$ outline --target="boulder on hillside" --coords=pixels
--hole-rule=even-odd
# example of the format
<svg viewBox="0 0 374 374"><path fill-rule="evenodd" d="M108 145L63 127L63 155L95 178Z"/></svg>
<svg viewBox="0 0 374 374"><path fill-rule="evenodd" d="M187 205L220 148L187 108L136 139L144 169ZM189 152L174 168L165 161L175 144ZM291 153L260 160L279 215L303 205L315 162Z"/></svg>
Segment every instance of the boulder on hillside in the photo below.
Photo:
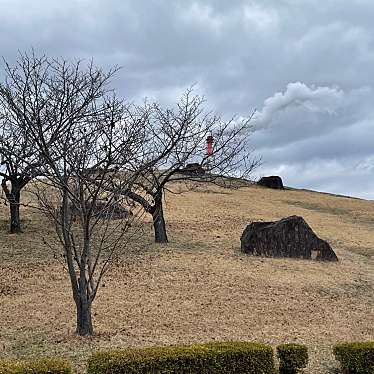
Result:
<svg viewBox="0 0 374 374"><path fill-rule="evenodd" d="M189 175L193 176L196 175L200 176L205 174L205 169L198 163L188 163L184 168L180 169L180 173Z"/></svg>
<svg viewBox="0 0 374 374"><path fill-rule="evenodd" d="M258 256L275 257L285 257L324 260L325 261L338 261L338 258L328 243L317 236L301 216L291 216L274 222L253 222L246 227L241 237L241 250L246 253Z"/></svg>
<svg viewBox="0 0 374 374"><path fill-rule="evenodd" d="M95 205L92 209L93 209L92 216L96 218L107 220L112 220L123 219L127 218L133 214L128 208L117 202L113 202L109 204L106 202L97 201ZM82 212L81 209L74 204L69 204L69 206L73 221L79 220ZM89 203L85 209L91 209L91 203Z"/></svg>
<svg viewBox="0 0 374 374"><path fill-rule="evenodd" d="M281 177L277 176L270 176L266 177L262 177L257 183L258 185L270 188L277 189L284 189L283 183Z"/></svg>

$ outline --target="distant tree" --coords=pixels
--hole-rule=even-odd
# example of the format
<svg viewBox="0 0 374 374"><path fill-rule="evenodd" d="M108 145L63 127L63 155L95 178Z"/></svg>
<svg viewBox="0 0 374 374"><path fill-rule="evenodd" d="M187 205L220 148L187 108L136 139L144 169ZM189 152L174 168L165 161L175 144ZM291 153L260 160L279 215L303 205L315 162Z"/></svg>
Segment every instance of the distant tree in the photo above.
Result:
<svg viewBox="0 0 374 374"><path fill-rule="evenodd" d="M196 95L189 88L174 108L165 108L157 103L145 103L134 111L141 118L146 118L144 143L141 150L159 161L153 167L145 170L126 193L132 199L143 207L146 212L152 215L155 239L156 243L166 243L168 239L163 209L164 192L173 181L189 181L185 189L193 188L192 182L214 183L226 187L237 187L243 184L243 178L248 178L253 170L259 165L260 160L254 157L249 142L252 130L251 117L239 120L233 118L224 122L220 117L204 111L204 98ZM210 155L207 151L207 139L211 135L214 142ZM166 148L171 150L165 154ZM134 172L137 168L135 164Z"/></svg>
<svg viewBox="0 0 374 374"><path fill-rule="evenodd" d="M29 121L40 116L43 109L41 105L33 108L33 113L29 112L27 106L30 99L30 91L31 87L34 83L31 76L19 76L17 70L6 64L7 81L0 83L0 168L1 186L10 210L10 233L16 233L21 232L20 205L21 205L21 193L25 186L36 176L37 166L39 162L37 153L35 149L34 144L24 130L23 124L26 116ZM34 68L36 72L41 65L36 64Z"/></svg>
<svg viewBox="0 0 374 374"><path fill-rule="evenodd" d="M9 233L18 233L22 231L21 226L20 212L21 198L21 193L25 186L34 178L35 174L37 159L34 152L33 146L23 134L19 132L17 127L0 119L0 138L1 170L0 168L1 185L6 201L9 206L10 222Z"/></svg>

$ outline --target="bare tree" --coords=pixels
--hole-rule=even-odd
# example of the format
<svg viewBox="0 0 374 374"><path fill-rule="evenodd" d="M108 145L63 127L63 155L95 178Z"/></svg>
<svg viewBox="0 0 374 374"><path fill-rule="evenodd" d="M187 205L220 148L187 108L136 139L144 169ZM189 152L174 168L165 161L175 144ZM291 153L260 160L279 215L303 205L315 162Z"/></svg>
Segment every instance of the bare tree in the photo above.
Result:
<svg viewBox="0 0 374 374"><path fill-rule="evenodd" d="M16 101L19 103L26 98L28 87L32 83L28 78L24 79L17 75L17 71L6 65L8 76L6 83L0 83L0 148L1 162L0 176L2 179L1 186L10 210L10 232L13 233L21 232L20 208L21 202L21 193L24 187L36 176L37 166L39 162L33 143L25 132L21 122L23 121L18 112L14 110L13 102ZM11 95L13 100L8 100ZM35 108L38 112L41 108Z"/></svg>
<svg viewBox="0 0 374 374"><path fill-rule="evenodd" d="M91 335L93 331L91 309L102 278L119 252L123 251L130 232L131 222L139 218L134 205L122 191L128 191L137 176L137 172L127 173L128 165L137 164L140 173L138 150L143 142L144 122L126 115L123 103L116 98L107 86L116 69L105 72L91 64L84 68L81 62L72 63L62 60L23 54L14 67L7 66L7 80L1 86L1 100L11 118L15 118L12 126L32 143L35 154L40 162L35 165L17 149L16 156L32 169L34 174L41 176L32 183L33 191L38 200L40 209L54 222L61 247L65 266L69 275L73 297L76 305L77 325L76 331L80 335ZM151 167L151 159L143 154L144 168ZM110 191L109 186L115 181L117 191ZM54 243L45 242L50 248L54 248Z"/></svg>
<svg viewBox="0 0 374 374"><path fill-rule="evenodd" d="M129 176L121 170L121 166L131 161L133 152L132 148L138 145L139 139L136 131L127 134L125 139L120 138L117 129L123 126L118 119L94 118L82 128L70 128L53 146L49 146L48 153L54 149L56 153L44 172L45 178L34 184L34 192L40 204L40 208L55 224L57 234L61 244L69 275L77 311L77 334L90 336L93 332L91 313L92 304L95 298L102 278L113 262L116 256L123 253L130 235L134 233L132 226L140 223L141 213L124 194L117 193L130 188L133 176ZM118 192L109 192L108 185L117 180ZM112 106L108 111L116 109ZM50 157L46 153L46 159Z"/></svg>
<svg viewBox="0 0 374 374"><path fill-rule="evenodd" d="M6 201L9 206L10 220L10 233L18 233L22 231L21 226L20 212L21 198L21 192L24 188L34 177L35 170L34 166L37 162L32 144L29 143L27 138L25 139L22 133L19 132L17 127L13 127L12 124L4 122L0 118L0 145L1 163L0 177L2 178L1 185Z"/></svg>
<svg viewBox="0 0 374 374"><path fill-rule="evenodd" d="M144 171L127 192L127 196L143 206L144 210L152 216L155 239L157 243L164 243L168 241L163 208L164 192L173 181L188 181L187 189L194 186L193 182L215 183L225 187L238 187L243 184L238 182L248 177L259 164L260 160L253 157L249 142L252 129L251 116L240 120L233 118L225 122L218 116L204 110L204 98L196 95L189 88L174 108L164 108L159 104L146 102L135 110L139 118L145 118L145 136L141 151L145 154L152 154L153 159L159 159L153 167ZM215 142L207 151L207 137ZM164 157L156 157L162 153Z"/></svg>

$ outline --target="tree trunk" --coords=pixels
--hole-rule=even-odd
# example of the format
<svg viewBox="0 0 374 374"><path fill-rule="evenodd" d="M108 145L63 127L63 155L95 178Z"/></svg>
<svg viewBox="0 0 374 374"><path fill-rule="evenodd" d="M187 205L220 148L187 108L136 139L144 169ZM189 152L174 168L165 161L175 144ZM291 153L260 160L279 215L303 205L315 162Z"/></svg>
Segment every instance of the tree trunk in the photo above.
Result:
<svg viewBox="0 0 374 374"><path fill-rule="evenodd" d="M155 208L153 212L152 213L155 238L155 242L158 243L167 243L168 239L166 230L166 226L163 211L162 198L162 194L161 196L157 196L155 200Z"/></svg>
<svg viewBox="0 0 374 374"><path fill-rule="evenodd" d="M76 333L81 336L89 336L93 334L93 329L91 313L91 303L86 299L88 298L82 297L84 298L80 298L76 301L77 315L77 322Z"/></svg>
<svg viewBox="0 0 374 374"><path fill-rule="evenodd" d="M16 179L7 179L3 178L1 185L7 199L9 203L10 215L10 233L17 233L21 232L20 213L19 206L20 208L20 194L22 186ZM7 181L10 181L11 187L10 191L7 185Z"/></svg>
<svg viewBox="0 0 374 374"><path fill-rule="evenodd" d="M59 222L62 231L62 235L65 255L74 299L76 306L76 333L81 336L89 336L93 334L93 329L91 311L92 299L90 299L88 292L89 291L88 282L85 272L87 262L74 258L74 244L72 240L73 237L72 232L71 207L68 195L68 188L64 188L63 192L61 208L61 218ZM80 274L79 278L77 277L77 273L74 266L74 259L78 264L79 262Z"/></svg>
<svg viewBox="0 0 374 374"><path fill-rule="evenodd" d="M20 191L16 186L15 189L12 185L12 191L9 199L10 207L10 233L17 233L21 232L20 213L19 209L20 207Z"/></svg>

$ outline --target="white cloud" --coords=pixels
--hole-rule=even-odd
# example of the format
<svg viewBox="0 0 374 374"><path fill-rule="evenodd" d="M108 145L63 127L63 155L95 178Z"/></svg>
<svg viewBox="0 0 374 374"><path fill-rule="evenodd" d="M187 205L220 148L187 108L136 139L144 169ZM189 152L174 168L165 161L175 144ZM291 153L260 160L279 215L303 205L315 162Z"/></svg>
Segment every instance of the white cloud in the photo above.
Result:
<svg viewBox="0 0 374 374"><path fill-rule="evenodd" d="M294 83L289 83L285 91L283 92L278 92L264 101L264 105L261 111L257 112L254 117L254 124L257 129L265 128L269 126L277 115L291 108L302 107L304 108L306 112L326 112L332 115L341 104L344 94L342 90L332 87L308 87L306 84L299 82Z"/></svg>

